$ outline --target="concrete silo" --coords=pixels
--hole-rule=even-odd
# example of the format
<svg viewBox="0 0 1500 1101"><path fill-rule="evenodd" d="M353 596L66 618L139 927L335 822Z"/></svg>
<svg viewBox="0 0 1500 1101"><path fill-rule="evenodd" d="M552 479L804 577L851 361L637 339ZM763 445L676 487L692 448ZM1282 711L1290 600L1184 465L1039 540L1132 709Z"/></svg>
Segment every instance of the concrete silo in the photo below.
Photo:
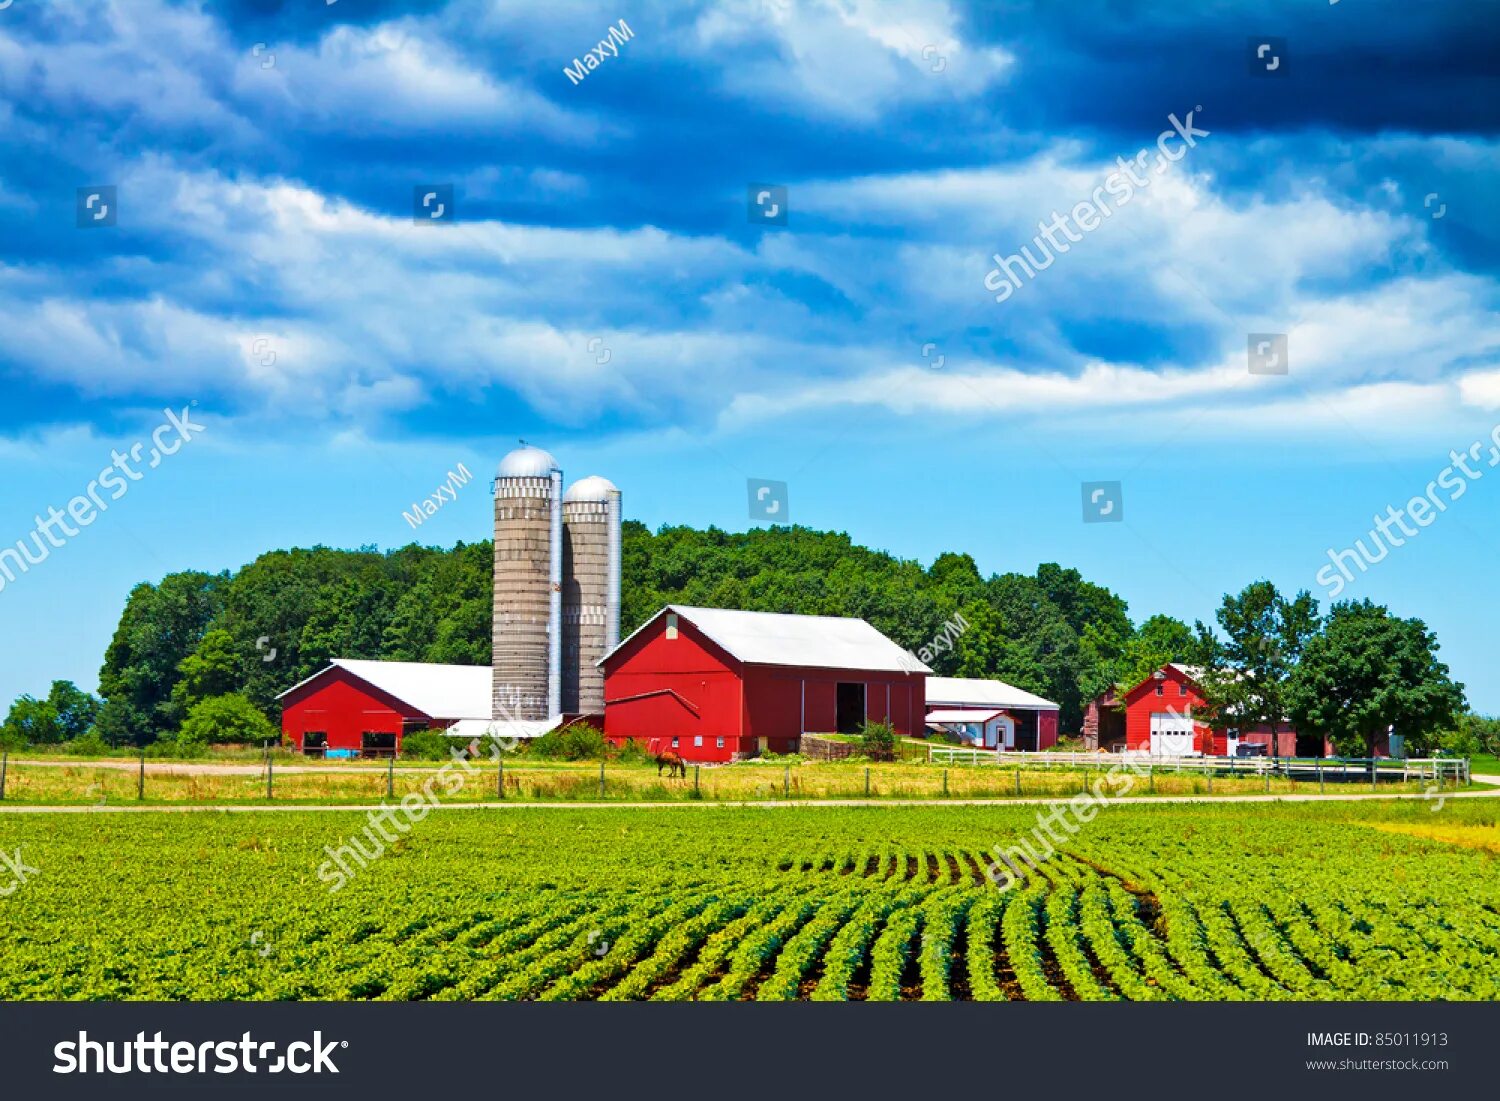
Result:
<svg viewBox="0 0 1500 1101"><path fill-rule="evenodd" d="M526 445L506 455L499 465L494 491L493 719L546 720L562 713L562 473L555 459L544 450Z"/></svg>
<svg viewBox="0 0 1500 1101"><path fill-rule="evenodd" d="M605 478L593 476L582 479L569 488L563 500L564 579L562 616L564 647L562 700L564 713L602 714L604 710L604 673L595 664L619 642L621 547L621 494L617 487Z"/></svg>

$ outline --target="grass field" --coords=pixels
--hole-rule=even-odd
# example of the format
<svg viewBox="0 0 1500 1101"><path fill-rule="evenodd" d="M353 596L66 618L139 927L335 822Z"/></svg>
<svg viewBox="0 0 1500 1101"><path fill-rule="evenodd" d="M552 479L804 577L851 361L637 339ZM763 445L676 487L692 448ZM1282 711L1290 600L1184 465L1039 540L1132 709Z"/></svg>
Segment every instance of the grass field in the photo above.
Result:
<svg viewBox="0 0 1500 1101"><path fill-rule="evenodd" d="M795 799L1067 797L1101 782L1111 764L1106 760L1098 769L1002 765L944 767L922 763L807 762L789 765L748 763L690 771L687 780L662 778L654 766L607 763L601 789L599 763L506 763L504 770L504 799L522 801L745 801ZM137 770L103 763L10 761L3 792L6 803L48 805L248 805L268 802L265 768L246 762L243 775L194 771L205 763L192 761L179 766L151 764L141 801ZM388 794L397 799L422 789L436 774L437 767L402 762L389 774L380 763L348 763L303 773L278 765L273 768L270 801L280 804L357 804L377 802ZM1289 794L1310 794L1319 791L1316 781L1222 773L1214 777L1159 768L1136 776L1124 797ZM485 802L498 798L501 779L493 762L480 762L459 790L444 796L444 802ZM1384 793L1422 793L1432 782L1402 781L1384 769L1378 787ZM1362 775L1352 774L1337 783L1331 776L1325 787L1328 792L1367 792L1371 788Z"/></svg>
<svg viewBox="0 0 1500 1101"><path fill-rule="evenodd" d="M1495 803L1451 801L1439 812L1427 803L1106 806L1011 890L993 884L994 851L1034 837L1039 807L528 809L434 813L377 846L364 813L0 816L0 848L29 869L0 904L0 999L278 999L1041 1000L1492 999L1500 997L1500 834ZM340 854L351 875L333 874L331 853L358 835L369 859Z"/></svg>

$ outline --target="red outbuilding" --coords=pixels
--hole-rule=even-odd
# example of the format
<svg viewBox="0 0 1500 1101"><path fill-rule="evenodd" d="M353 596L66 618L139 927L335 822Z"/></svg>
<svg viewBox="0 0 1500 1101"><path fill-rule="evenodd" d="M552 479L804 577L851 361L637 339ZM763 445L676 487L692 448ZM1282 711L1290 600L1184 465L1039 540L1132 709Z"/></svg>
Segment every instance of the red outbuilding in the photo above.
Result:
<svg viewBox="0 0 1500 1101"><path fill-rule="evenodd" d="M490 667L341 659L336 659L327 667L281 694L283 741L307 754L334 756L391 756L398 752L402 736L412 730L447 729L462 720L490 720L492 677Z"/></svg>
<svg viewBox="0 0 1500 1101"><path fill-rule="evenodd" d="M1112 690L1092 702L1085 717L1085 730L1093 729L1096 749L1121 748L1134 752L1146 752L1161 755L1234 755L1239 744L1264 745L1277 756L1328 756L1332 746L1299 736L1290 724L1278 724L1272 749L1272 729L1264 724L1232 734L1211 728L1204 720L1208 707L1200 685L1202 670L1185 664L1168 663L1118 697ZM1384 755L1383 746L1376 751Z"/></svg>
<svg viewBox="0 0 1500 1101"><path fill-rule="evenodd" d="M863 620L676 606L663 609L600 661L605 674L605 735L617 745L632 739L657 752L673 748L688 760L725 761L759 752L795 752L804 733L856 732L866 721L888 721L901 737L923 731L925 665Z"/></svg>

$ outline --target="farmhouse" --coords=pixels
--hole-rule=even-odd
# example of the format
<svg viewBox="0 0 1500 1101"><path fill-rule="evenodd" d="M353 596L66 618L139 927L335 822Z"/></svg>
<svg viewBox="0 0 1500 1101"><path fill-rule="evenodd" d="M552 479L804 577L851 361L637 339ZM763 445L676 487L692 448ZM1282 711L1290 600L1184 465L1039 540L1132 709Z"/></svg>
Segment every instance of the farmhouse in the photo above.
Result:
<svg viewBox="0 0 1500 1101"><path fill-rule="evenodd" d="M490 667L383 661L337 659L322 670L281 694L284 740L303 753L330 756L390 756L398 753L402 736L414 730L436 729L473 736L489 732L530 738L544 731L550 723L494 722L490 719L492 676Z"/></svg>
<svg viewBox="0 0 1500 1101"><path fill-rule="evenodd" d="M932 676L926 682L927 724L950 731L982 747L1026 751L1045 750L1057 744L1059 705L998 680Z"/></svg>
<svg viewBox="0 0 1500 1101"><path fill-rule="evenodd" d="M674 749L688 760L725 761L759 752L794 752L804 733L854 733L867 721L888 721L902 737L921 732L925 713L924 682L930 669L863 620L669 605L599 661L605 676L605 735L612 742L639 741L655 751Z"/></svg>
<svg viewBox="0 0 1500 1101"><path fill-rule="evenodd" d="M1289 724L1277 725L1273 747L1271 727L1263 725L1233 733L1214 730L1201 719L1208 707L1201 687L1202 669L1186 664L1167 663L1121 695L1112 689L1091 701L1084 718L1085 746L1104 750L1146 752L1161 755L1234 755L1241 744L1265 746L1277 756L1328 756L1333 749L1314 738L1300 737ZM1386 747L1380 746L1376 752L1385 756Z"/></svg>

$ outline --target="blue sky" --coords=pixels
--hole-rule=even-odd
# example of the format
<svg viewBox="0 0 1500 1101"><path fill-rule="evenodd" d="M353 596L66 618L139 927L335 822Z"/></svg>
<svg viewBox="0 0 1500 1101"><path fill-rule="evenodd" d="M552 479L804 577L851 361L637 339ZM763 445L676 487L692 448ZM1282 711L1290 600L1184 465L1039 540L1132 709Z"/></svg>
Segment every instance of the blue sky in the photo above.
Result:
<svg viewBox="0 0 1500 1101"><path fill-rule="evenodd" d="M419 533L429 543L487 536L487 472L520 436L553 450L570 478L600 472L620 484L633 519L745 528L747 477L787 481L791 519L926 562L944 549L969 551L987 573L1062 561L1125 596L1133 614L1209 618L1221 595L1260 577L1327 598L1315 575L1389 506L1405 504L1500 422L1498 26L1492 5L1457 2L1136 3L754 2L709 4L254 2L212 4L14 0L0 19L0 546L19 540L176 409L207 427L30 572L0 590L0 704L64 676L90 687L129 586L179 568L235 568L264 550L294 545L397 546L414 537L400 515L462 461L480 477ZM1464 495L1344 590L1427 620L1476 707L1498 713L1500 469L1485 468ZM993 259L1032 244L1040 222L1072 209L1186 112L1207 135L1002 303L985 285ZM1083 523L1081 482L1120 481L1122 523ZM1249 333L1287 333L1288 374L1249 373ZM752 182L788 187L787 225L753 224L746 204ZM564 72L623 18L634 34L576 85ZM456 220L418 226L413 189L452 184ZM115 187L114 225L78 227L79 188ZM1271 37L1286 57L1274 74L1251 74L1252 41Z"/></svg>

